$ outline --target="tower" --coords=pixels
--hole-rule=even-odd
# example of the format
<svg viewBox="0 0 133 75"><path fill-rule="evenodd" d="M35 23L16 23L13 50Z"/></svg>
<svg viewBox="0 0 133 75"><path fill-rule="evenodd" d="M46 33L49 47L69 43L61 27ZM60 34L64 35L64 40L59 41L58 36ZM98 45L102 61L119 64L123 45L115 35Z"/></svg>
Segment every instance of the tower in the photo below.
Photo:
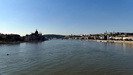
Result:
<svg viewBox="0 0 133 75"><path fill-rule="evenodd" d="M38 34L38 32L36 28L35 34Z"/></svg>

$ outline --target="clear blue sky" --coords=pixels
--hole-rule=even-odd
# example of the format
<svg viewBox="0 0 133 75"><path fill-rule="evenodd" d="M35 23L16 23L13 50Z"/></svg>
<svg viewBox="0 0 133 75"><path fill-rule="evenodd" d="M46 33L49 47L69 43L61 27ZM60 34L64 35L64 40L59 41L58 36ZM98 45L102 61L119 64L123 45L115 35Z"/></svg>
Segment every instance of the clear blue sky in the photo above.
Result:
<svg viewBox="0 0 133 75"><path fill-rule="evenodd" d="M129 32L133 32L133 0L0 0L0 32L3 33L16 33L22 35L29 34L37 29L44 34L83 34L98 33L102 33L106 31L112 31Z"/></svg>

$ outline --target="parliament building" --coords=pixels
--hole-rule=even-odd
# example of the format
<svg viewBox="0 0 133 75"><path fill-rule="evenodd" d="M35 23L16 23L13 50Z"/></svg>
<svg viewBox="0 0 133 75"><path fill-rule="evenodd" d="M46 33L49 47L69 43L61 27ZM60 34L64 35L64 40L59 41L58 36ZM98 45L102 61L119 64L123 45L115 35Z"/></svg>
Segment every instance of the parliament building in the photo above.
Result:
<svg viewBox="0 0 133 75"><path fill-rule="evenodd" d="M36 30L35 33L31 33L30 35L26 35L25 37L25 41L32 41L30 42L35 41L45 41L45 37L40 33Z"/></svg>

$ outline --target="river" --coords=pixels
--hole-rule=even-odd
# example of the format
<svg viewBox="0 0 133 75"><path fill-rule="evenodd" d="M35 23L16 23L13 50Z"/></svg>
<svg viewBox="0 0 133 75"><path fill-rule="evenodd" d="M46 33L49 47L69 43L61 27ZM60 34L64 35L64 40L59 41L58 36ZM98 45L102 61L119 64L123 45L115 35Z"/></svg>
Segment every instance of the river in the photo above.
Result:
<svg viewBox="0 0 133 75"><path fill-rule="evenodd" d="M133 46L131 45L122 44L110 43L104 43L92 41L88 41L70 40L49 40L51 41L47 41L38 43L30 43L10 44L1 44L0 47L0 75L133 75Z"/></svg>

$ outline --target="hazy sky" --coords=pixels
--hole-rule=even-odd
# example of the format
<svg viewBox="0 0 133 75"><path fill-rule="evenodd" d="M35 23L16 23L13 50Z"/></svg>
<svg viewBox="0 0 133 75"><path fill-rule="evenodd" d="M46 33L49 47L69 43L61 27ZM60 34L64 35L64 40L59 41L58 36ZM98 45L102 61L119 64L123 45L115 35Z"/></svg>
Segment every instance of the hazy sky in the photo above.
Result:
<svg viewBox="0 0 133 75"><path fill-rule="evenodd" d="M106 31L113 31L118 32L116 31L125 32L133 32L133 0L0 0L0 32L3 33L16 33L22 35L29 34L37 29L44 34L50 34L48 33L59 34L81 34L98 33L102 33Z"/></svg>

